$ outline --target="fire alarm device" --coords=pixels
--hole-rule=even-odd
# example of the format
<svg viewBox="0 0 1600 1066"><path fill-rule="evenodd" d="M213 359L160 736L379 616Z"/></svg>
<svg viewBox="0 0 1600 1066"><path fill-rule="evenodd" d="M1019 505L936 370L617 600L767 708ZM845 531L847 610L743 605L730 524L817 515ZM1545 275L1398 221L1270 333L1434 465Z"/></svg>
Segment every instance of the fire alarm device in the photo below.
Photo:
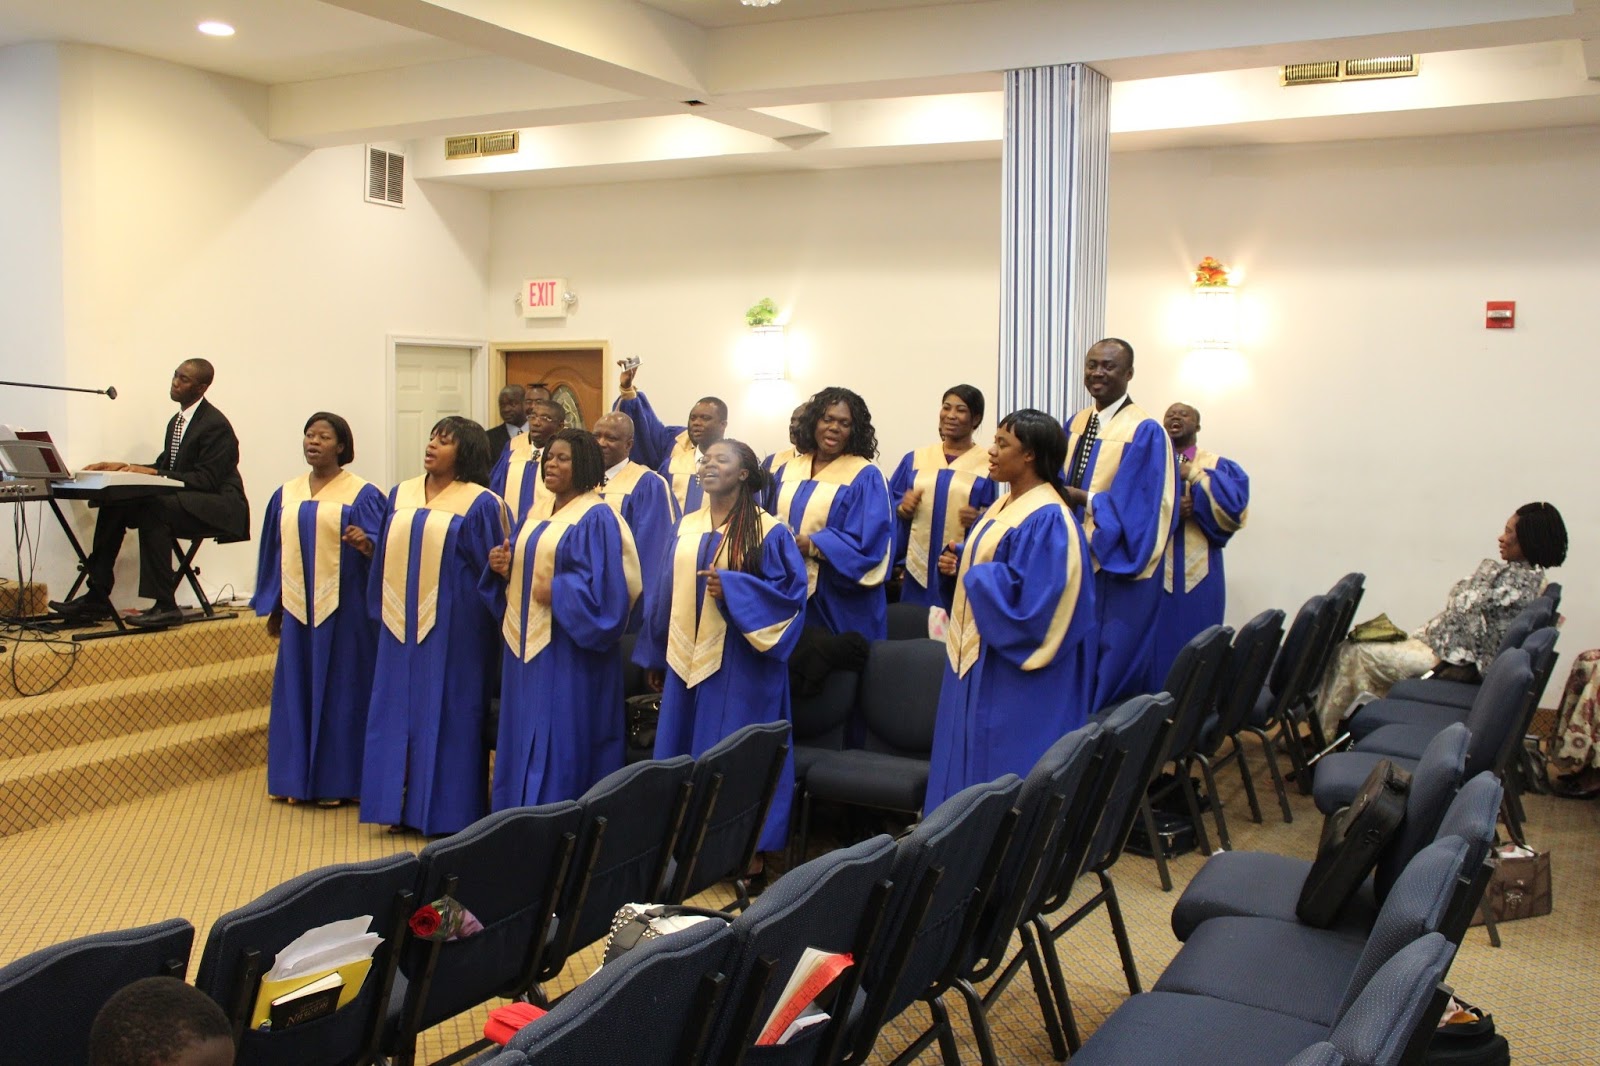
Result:
<svg viewBox="0 0 1600 1066"><path fill-rule="evenodd" d="M1515 327L1515 301L1487 301L1485 327L1491 329L1510 329Z"/></svg>

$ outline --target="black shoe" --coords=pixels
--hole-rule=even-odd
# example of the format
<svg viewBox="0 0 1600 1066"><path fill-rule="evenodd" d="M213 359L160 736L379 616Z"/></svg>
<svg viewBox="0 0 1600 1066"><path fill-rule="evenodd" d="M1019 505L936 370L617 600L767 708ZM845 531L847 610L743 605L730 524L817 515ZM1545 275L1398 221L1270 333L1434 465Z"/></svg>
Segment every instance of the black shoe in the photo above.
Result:
<svg viewBox="0 0 1600 1066"><path fill-rule="evenodd" d="M112 615L112 609L105 597L93 592L87 592L72 599L64 601L49 601L48 605L51 610L68 620L78 622L89 622L110 619Z"/></svg>
<svg viewBox="0 0 1600 1066"><path fill-rule="evenodd" d="M175 605L166 607L157 606L136 613L127 617L125 622L136 627L153 629L175 627L183 624L185 620L182 610Z"/></svg>

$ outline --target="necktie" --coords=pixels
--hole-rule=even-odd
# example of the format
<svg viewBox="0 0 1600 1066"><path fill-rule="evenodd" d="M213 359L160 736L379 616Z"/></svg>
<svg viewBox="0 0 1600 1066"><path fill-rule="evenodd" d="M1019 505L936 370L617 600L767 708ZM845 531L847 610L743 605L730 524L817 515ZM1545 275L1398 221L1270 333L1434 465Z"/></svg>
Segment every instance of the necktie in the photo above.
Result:
<svg viewBox="0 0 1600 1066"><path fill-rule="evenodd" d="M1087 487L1081 484L1088 466L1091 449L1098 435L1099 421L1097 412L1091 412L1085 429L1077 444L1072 473L1069 484L1074 487Z"/></svg>
<svg viewBox="0 0 1600 1066"><path fill-rule="evenodd" d="M185 425L185 420L181 413L175 417L169 445L168 462L168 470L175 469L176 459L182 439Z"/></svg>

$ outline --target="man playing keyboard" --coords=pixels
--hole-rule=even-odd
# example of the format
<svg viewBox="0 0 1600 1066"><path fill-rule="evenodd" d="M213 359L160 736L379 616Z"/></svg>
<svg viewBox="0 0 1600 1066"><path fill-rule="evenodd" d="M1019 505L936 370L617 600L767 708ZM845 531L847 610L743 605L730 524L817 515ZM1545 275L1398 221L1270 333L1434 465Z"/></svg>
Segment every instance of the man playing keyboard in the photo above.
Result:
<svg viewBox="0 0 1600 1066"><path fill-rule="evenodd" d="M100 505L87 566L87 592L71 600L51 602L50 607L72 621L88 622L110 617L115 562L127 529L138 528L140 549L140 595L155 600L153 606L126 619L131 624L158 628L182 623L184 617L174 601L178 578L172 559L172 537L223 537L246 540L249 535L249 510L238 468L239 444L228 418L203 398L215 375L211 362L197 358L182 362L173 373L169 397L181 408L166 426L166 447L151 466L113 462L91 463L85 471L125 471L159 476L183 483L180 490Z"/></svg>

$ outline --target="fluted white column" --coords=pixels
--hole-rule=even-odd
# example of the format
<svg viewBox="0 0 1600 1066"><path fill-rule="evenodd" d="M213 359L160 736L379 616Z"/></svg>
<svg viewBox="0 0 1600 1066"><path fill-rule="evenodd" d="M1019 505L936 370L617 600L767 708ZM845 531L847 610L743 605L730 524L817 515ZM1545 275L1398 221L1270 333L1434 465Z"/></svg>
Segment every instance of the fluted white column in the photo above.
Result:
<svg viewBox="0 0 1600 1066"><path fill-rule="evenodd" d="M1091 67L1078 63L1006 71L1003 153L1003 232L999 364L999 415L1021 407L1037 407L1064 419L1087 401L1081 385L1083 352L1104 333L1107 248L1109 79Z"/></svg>

